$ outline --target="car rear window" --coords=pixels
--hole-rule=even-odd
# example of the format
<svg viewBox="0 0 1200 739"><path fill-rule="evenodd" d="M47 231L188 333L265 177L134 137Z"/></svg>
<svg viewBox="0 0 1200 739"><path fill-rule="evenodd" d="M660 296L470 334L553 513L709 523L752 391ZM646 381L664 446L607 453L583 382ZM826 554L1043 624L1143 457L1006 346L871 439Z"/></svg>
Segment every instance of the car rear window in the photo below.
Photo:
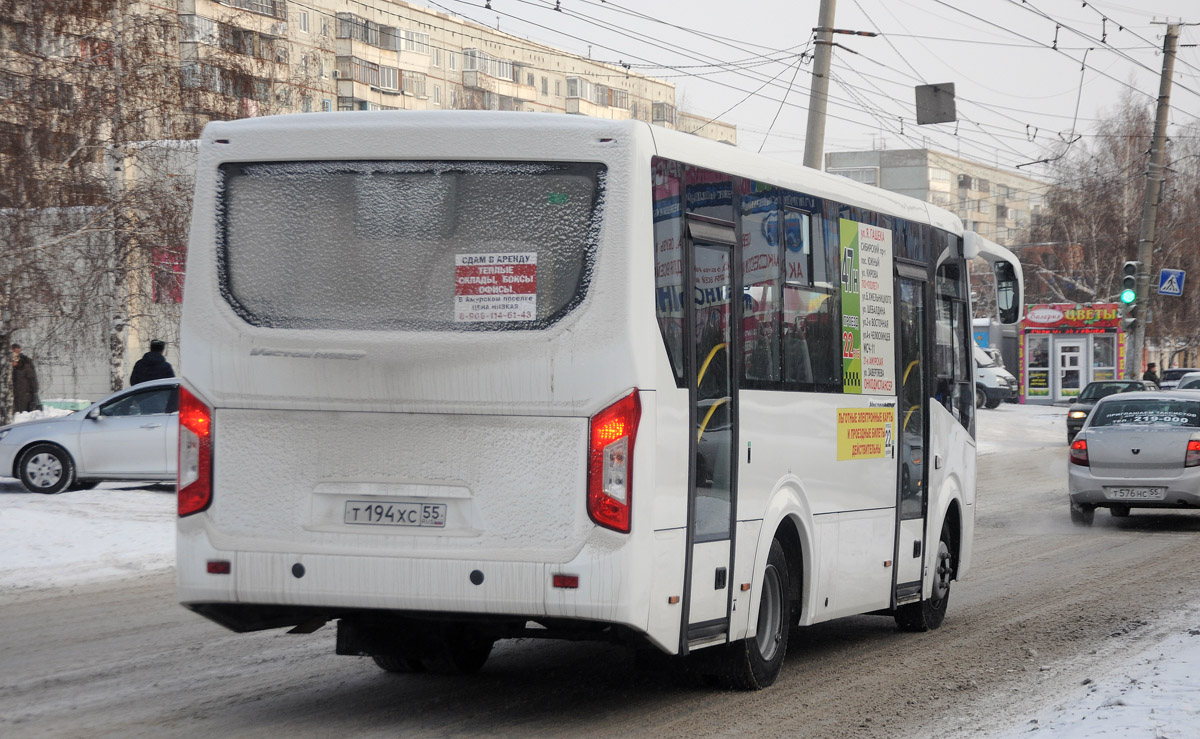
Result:
<svg viewBox="0 0 1200 739"><path fill-rule="evenodd" d="M587 163L465 162L359 162L242 163L222 165L219 205L219 275L225 299L247 323L274 328L373 330L514 330L546 328L581 302L589 283L603 205L605 167Z"/></svg>
<svg viewBox="0 0 1200 739"><path fill-rule="evenodd" d="M1200 402L1187 400L1165 399L1123 399L1109 401L1099 404L1091 419L1091 426L1149 425L1154 426L1189 427L1200 427Z"/></svg>
<svg viewBox="0 0 1200 739"><path fill-rule="evenodd" d="M1173 369L1167 369L1162 372L1162 381L1176 381L1178 380L1188 373L1198 371L1193 368L1175 368Z"/></svg>
<svg viewBox="0 0 1200 739"><path fill-rule="evenodd" d="M1097 400L1104 397L1118 393L1144 390L1146 388L1139 382L1106 382L1102 383L1090 383L1079 396L1079 400Z"/></svg>

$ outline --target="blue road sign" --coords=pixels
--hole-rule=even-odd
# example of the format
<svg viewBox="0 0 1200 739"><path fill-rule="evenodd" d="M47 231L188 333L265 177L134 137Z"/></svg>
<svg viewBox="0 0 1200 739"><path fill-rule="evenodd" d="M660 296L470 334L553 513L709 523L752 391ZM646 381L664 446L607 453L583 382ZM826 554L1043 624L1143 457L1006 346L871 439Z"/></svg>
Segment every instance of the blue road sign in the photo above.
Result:
<svg viewBox="0 0 1200 739"><path fill-rule="evenodd" d="M1172 296L1181 296L1183 289L1186 274L1184 269L1161 269L1158 284L1158 294Z"/></svg>

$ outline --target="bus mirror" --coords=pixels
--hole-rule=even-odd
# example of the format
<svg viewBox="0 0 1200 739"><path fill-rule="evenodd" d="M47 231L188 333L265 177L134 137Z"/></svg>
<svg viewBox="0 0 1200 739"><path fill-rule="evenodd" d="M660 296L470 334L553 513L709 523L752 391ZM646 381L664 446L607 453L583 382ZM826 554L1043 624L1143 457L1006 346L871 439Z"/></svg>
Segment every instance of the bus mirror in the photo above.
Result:
<svg viewBox="0 0 1200 739"><path fill-rule="evenodd" d="M1020 316L1021 294L1021 285L1012 263L1005 261L997 261L994 265L998 319L1001 324L1014 324L1018 322Z"/></svg>

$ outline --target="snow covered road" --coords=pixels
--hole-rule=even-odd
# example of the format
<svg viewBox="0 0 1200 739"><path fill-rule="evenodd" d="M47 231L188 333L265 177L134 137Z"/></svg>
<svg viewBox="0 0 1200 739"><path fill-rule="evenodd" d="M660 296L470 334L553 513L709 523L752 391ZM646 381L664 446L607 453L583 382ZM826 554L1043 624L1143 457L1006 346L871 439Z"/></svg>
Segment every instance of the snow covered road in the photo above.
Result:
<svg viewBox="0 0 1200 739"><path fill-rule="evenodd" d="M189 736L201 733L243 736L597 734L666 735L759 734L825 737L1200 737L1200 512L1138 513L1119 521L1103 515L1089 531L1073 528L1067 517L1063 409L1006 406L980 413L980 490L975 562L969 579L955 585L945 626L927 635L897 634L889 619L859 617L794 631L780 682L761 694L725 693L634 670L622 650L603 645L502 643L481 675L467 678L383 674L366 660L334 656L330 627L310 636L228 633L175 605L172 579L174 499L170 489L114 485L56 496L27 495L15 480L0 478L0 734L7 736Z"/></svg>

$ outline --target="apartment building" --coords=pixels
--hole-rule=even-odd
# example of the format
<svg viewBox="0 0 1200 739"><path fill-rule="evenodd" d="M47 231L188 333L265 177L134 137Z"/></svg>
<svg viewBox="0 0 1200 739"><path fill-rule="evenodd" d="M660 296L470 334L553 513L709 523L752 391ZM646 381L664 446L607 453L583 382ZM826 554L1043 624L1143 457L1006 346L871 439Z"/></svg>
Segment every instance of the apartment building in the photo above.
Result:
<svg viewBox="0 0 1200 739"><path fill-rule="evenodd" d="M282 112L377 110L498 110L578 114L619 120L636 119L673 129L680 128L674 85L612 64L575 55L442 12L395 0L303 0L177 0L180 25L179 54L188 84L205 92L213 104L208 118L226 117L233 99L240 117ZM736 144L736 128L720 121L690 123L686 126L701 136Z"/></svg>
<svg viewBox="0 0 1200 739"><path fill-rule="evenodd" d="M967 228L1002 245L1011 245L1023 240L1029 226L1041 215L1047 184L1035 178L930 149L828 152L825 156L826 171L936 204L957 214Z"/></svg>
<svg viewBox="0 0 1200 739"><path fill-rule="evenodd" d="M453 14L393 0L21 0L0 17L0 182L0 339L20 341L42 364L43 397L97 398L123 376L151 338L164 338L173 357L189 202L189 145L209 121L285 113L373 110L497 110L568 114L645 122L736 145L736 127L677 109L675 86L618 64L565 52ZM86 281L94 286L79 294L104 296L85 306L46 286ZM76 275L50 274L52 264L71 265ZM5 386L0 380L0 412Z"/></svg>

